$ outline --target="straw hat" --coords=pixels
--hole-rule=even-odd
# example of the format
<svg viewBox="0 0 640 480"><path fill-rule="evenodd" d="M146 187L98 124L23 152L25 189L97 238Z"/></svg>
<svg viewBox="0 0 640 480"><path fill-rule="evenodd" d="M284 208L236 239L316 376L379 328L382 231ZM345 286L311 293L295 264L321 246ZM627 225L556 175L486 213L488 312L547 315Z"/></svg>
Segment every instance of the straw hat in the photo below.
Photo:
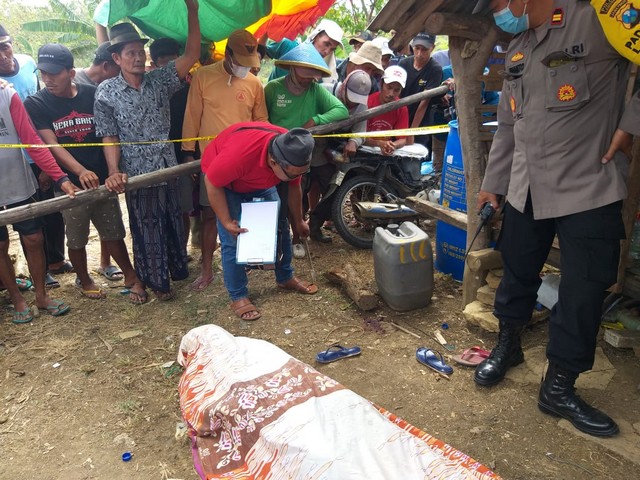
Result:
<svg viewBox="0 0 640 480"><path fill-rule="evenodd" d="M289 70L290 66L297 67L304 67L320 71L324 77L332 76L332 74L324 60L320 54L312 44L308 43L303 43L288 52L275 62L275 66Z"/></svg>

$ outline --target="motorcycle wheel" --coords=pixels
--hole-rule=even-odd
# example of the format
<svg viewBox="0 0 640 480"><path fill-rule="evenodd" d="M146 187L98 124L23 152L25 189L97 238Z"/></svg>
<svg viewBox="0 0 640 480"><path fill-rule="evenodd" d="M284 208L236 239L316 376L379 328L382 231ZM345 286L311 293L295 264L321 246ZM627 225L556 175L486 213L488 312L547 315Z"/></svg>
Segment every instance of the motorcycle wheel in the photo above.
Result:
<svg viewBox="0 0 640 480"><path fill-rule="evenodd" d="M376 178L368 175L360 175L347 180L337 189L332 207L332 218L338 234L349 244L362 249L372 249L375 228L381 224L362 221L357 217L352 206L353 201L374 201L374 193L376 189ZM389 194L396 195L396 191L383 183L380 189L380 202L390 202Z"/></svg>

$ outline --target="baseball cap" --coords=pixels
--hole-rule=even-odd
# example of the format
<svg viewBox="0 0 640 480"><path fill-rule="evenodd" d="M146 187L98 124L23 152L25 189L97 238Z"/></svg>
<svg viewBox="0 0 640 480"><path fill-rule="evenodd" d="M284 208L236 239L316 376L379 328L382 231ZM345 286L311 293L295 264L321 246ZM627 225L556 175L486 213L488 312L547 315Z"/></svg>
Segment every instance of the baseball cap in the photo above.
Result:
<svg viewBox="0 0 640 480"><path fill-rule="evenodd" d="M298 167L302 167L310 164L311 156L315 143L314 139L308 130L301 128L295 128L287 132L276 136L272 143L270 152L277 161L284 164Z"/></svg>
<svg viewBox="0 0 640 480"><path fill-rule="evenodd" d="M492 0L478 0L472 12L474 14L476 14L486 9L489 5L491 1Z"/></svg>
<svg viewBox="0 0 640 480"><path fill-rule="evenodd" d="M419 45L429 48L435 45L436 36L426 32L420 32L412 39L411 44L412 46Z"/></svg>
<svg viewBox="0 0 640 480"><path fill-rule="evenodd" d="M4 26L0 25L0 43L11 43L11 38L8 32Z"/></svg>
<svg viewBox="0 0 640 480"><path fill-rule="evenodd" d="M94 62L99 63L107 61L108 62L114 63L111 53L109 52L109 48L111 44L108 40L99 45L95 52Z"/></svg>
<svg viewBox="0 0 640 480"><path fill-rule="evenodd" d="M72 54L67 47L56 43L50 43L42 46L38 51L38 58L37 69L54 75L59 73L64 69L70 69L74 68L74 59Z"/></svg>
<svg viewBox="0 0 640 480"><path fill-rule="evenodd" d="M389 41L387 38L381 37L377 37L372 40L372 41L374 45L378 46L381 50L381 54L382 56L389 55L394 55L394 51L389 48Z"/></svg>
<svg viewBox="0 0 640 480"><path fill-rule="evenodd" d="M258 52L258 42L254 36L246 30L238 29L231 33L227 41L227 48L233 52L234 59L243 67L251 67L260 68L260 58Z"/></svg>
<svg viewBox="0 0 640 480"><path fill-rule="evenodd" d="M384 70L384 74L382 78L386 85L395 82L399 83L403 89L405 88L407 79L407 73L405 69L397 65L393 65Z"/></svg>
<svg viewBox="0 0 640 480"><path fill-rule="evenodd" d="M357 65L362 65L367 63L371 64L381 71L383 70L381 63L381 56L382 56L380 47L376 46L371 40L363 43L358 52L351 52L349 55L349 61Z"/></svg>
<svg viewBox="0 0 640 480"><path fill-rule="evenodd" d="M355 70L349 75L347 77L344 82L346 98L352 102L367 105L368 97L371 90L371 78L367 73L361 70Z"/></svg>
<svg viewBox="0 0 640 480"><path fill-rule="evenodd" d="M344 32L342 28L338 24L331 20L323 19L319 23L314 29L309 36L309 40L312 42L318 34L322 32L326 33L328 37L335 41L339 43L341 47L344 47L342 40Z"/></svg>
<svg viewBox="0 0 640 480"><path fill-rule="evenodd" d="M356 43L360 43L361 44L367 41L371 41L374 40L372 33L367 30L365 30L361 32L356 36L352 37L349 41L349 44L352 45Z"/></svg>

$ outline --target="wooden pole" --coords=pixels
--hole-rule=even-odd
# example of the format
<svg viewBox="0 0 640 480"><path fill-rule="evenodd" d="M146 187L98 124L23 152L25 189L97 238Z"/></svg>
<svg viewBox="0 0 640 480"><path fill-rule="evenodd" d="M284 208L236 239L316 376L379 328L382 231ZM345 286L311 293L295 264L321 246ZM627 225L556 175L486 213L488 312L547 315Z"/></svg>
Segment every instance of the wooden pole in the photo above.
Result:
<svg viewBox="0 0 640 480"><path fill-rule="evenodd" d="M90 203L117 195L108 191L104 185L97 189L79 192L74 199L65 195L52 199L6 210L0 213L0 226L11 224L24 220L30 219L77 206ZM448 90L448 86L441 86L434 89L424 91L399 100L395 102L391 102L360 113L342 121L314 127L308 130L313 134L321 135L345 128L359 122L420 101L424 99L440 96L446 94ZM163 169L150 173L129 178L125 190L129 191L161 183L169 179L178 177L185 174L192 174L200 171L200 160Z"/></svg>
<svg viewBox="0 0 640 480"><path fill-rule="evenodd" d="M444 207L436 203L420 199L416 197L409 197L405 199L407 205L417 211L420 215L434 218L438 220L441 220L448 224L464 230L467 228L467 214Z"/></svg>

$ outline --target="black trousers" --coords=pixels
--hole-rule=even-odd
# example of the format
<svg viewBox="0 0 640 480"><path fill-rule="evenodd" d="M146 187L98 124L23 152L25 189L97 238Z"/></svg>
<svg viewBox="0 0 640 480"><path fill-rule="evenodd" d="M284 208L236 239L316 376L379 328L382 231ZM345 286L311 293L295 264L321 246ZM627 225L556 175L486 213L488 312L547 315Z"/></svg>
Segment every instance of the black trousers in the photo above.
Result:
<svg viewBox="0 0 640 480"><path fill-rule="evenodd" d="M330 187L331 181L336 171L336 165L328 163L323 165L315 167L311 167L309 174L309 190L313 182L318 183L322 197L311 214L321 225L331 218L333 197L326 199L325 196Z"/></svg>
<svg viewBox="0 0 640 480"><path fill-rule="evenodd" d="M524 325L530 320L541 281L539 274L549 253L555 235L558 235L561 252L561 282L559 288L559 299L551 313L547 354L549 361L569 371L579 373L592 369L597 338L606 290L616 282L621 240L625 236L621 213L622 201L587 211L552 219L534 220L530 195L523 214L507 203L505 208L503 225L497 248L503 256L504 276L497 290L494 313L499 320L513 325Z"/></svg>
<svg viewBox="0 0 640 480"><path fill-rule="evenodd" d="M61 262L65 260L65 225L61 212L55 212L42 217L44 221L44 242L45 254L47 265ZM46 200L54 198L54 188L53 184L47 191L42 191L39 187L36 193L36 198L40 201ZM41 170L34 162L31 166L37 180Z"/></svg>

